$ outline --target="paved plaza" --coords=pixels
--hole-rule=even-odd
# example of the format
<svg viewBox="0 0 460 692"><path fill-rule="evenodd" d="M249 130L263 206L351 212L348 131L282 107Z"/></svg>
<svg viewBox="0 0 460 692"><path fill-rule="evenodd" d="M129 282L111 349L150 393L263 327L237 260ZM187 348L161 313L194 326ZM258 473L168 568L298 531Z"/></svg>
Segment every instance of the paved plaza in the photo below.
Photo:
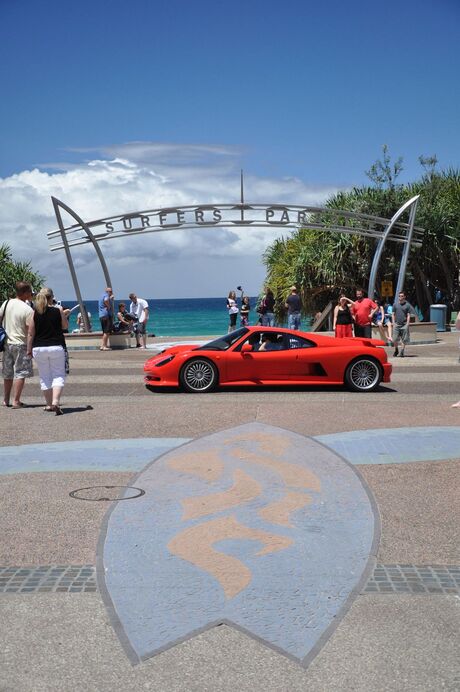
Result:
<svg viewBox="0 0 460 692"><path fill-rule="evenodd" d="M460 409L450 408L460 397L458 334L442 332L437 343L408 347L406 359L393 359L393 381L372 394L356 394L340 388L238 388L201 395L146 391L141 377L145 351L71 351L70 370L60 418L44 412L37 377L27 383L23 396L27 409L0 409L0 496L3 517L0 549L0 691L146 690L199 691L460 690L460 540Z"/></svg>

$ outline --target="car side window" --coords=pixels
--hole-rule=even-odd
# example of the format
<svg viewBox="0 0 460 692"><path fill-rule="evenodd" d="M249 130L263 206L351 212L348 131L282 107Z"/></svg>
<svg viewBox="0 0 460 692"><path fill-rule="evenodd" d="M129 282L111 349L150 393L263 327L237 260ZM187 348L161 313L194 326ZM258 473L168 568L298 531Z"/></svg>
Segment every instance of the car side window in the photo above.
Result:
<svg viewBox="0 0 460 692"><path fill-rule="evenodd" d="M260 344L260 333L252 333L249 337L242 342L235 348L235 352L241 351L243 345L247 344L251 345L254 352L259 350Z"/></svg>
<svg viewBox="0 0 460 692"><path fill-rule="evenodd" d="M276 351L287 350L289 347L286 342L283 333L267 332L269 333L262 333L260 349L258 349L262 352L269 351Z"/></svg>
<svg viewBox="0 0 460 692"><path fill-rule="evenodd" d="M289 341L289 349L300 349L316 347L314 343L306 339L302 338L298 336L289 335L288 339Z"/></svg>

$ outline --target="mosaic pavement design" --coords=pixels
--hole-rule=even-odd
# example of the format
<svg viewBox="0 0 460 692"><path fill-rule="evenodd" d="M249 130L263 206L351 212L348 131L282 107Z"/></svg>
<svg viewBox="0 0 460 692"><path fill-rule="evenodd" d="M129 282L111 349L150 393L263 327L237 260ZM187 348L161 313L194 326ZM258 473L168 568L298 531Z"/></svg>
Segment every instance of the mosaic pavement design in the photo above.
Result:
<svg viewBox="0 0 460 692"><path fill-rule="evenodd" d="M355 431L318 436L314 438L322 442L355 465L366 464L401 463L430 461L441 461L460 457L460 427L430 427L399 428Z"/></svg>
<svg viewBox="0 0 460 692"><path fill-rule="evenodd" d="M190 438L134 438L62 442L0 447L0 475L4 474L92 470L97 471L140 471L149 463L167 451L190 441ZM430 461L442 461L460 457L460 426L439 427L376 429L336 433L312 437L342 456L349 462L356 465L369 464L404 463Z"/></svg>
<svg viewBox="0 0 460 692"><path fill-rule="evenodd" d="M135 484L147 492L135 502L117 503L109 512L105 538L101 536L97 565L99 586L124 648L133 662L141 661L207 628L226 621L301 662L338 621L368 577L370 555L374 555L380 530L373 503L359 475L347 462L313 439L262 424L252 423L201 438L164 455L136 478Z"/></svg>
<svg viewBox="0 0 460 692"><path fill-rule="evenodd" d="M115 627L132 662L137 662L222 621L233 625L307 665L328 638L357 593L460 594L460 566L397 564L372 566L373 505L361 480L349 465L444 461L460 457L460 427L401 428L353 431L309 438L268 426L251 424L193 441L186 438L150 438L83 441L0 447L0 474L71 471L141 471L135 482L148 491L149 498L110 505L100 544L108 527L106 565L99 554L99 585ZM94 565L44 565L31 567L0 567L0 593L97 592ZM361 538L346 551L343 547L353 529ZM112 591L124 619L122 627L105 581ZM338 561L328 547L329 540L337 547ZM135 615L130 611L135 600L140 601ZM151 633L151 622L158 623L158 632ZM181 567L168 573L167 564ZM186 614L186 633L180 622ZM285 473L290 464L296 473Z"/></svg>
<svg viewBox="0 0 460 692"><path fill-rule="evenodd" d="M138 471L151 461L170 449L189 441L189 438L142 438L138 439L116 439L62 442L35 444L16 446L0 447L0 475L22 473L73 471Z"/></svg>

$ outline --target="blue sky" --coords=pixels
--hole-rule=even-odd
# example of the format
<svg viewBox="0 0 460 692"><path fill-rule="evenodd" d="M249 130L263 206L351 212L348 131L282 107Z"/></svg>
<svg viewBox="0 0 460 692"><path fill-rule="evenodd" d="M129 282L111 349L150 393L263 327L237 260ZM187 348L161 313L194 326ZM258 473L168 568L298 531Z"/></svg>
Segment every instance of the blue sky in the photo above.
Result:
<svg viewBox="0 0 460 692"><path fill-rule="evenodd" d="M458 131L460 107L459 73L460 3L456 0L315 1L207 0L81 0L77 2L17 0L0 0L1 107L0 112L0 176L7 191L0 202L9 205L12 197L25 196L16 209L8 207L9 224L0 240L11 243L16 252L17 226L22 226L27 207L51 229L56 225L38 200L53 193L53 184L73 202L71 181L109 160L122 159L160 174L169 181L169 188L154 188L151 195L166 205L196 200L185 182L188 176L206 181L203 194L215 184L225 202L238 195L238 170L243 167L248 177L247 195L268 194L302 204L295 194L316 192L320 203L330 191L368 182L364 171L380 156L382 144L388 144L393 157L404 156L403 182L421 174L417 156L436 154L441 167L458 167L460 150ZM80 205L78 210L88 219L93 212L107 215L131 209L118 209L110 172L105 171L105 192L99 177L98 196L107 200L96 209ZM146 144L141 158L133 142ZM45 273L56 273L52 264L44 264ZM264 278L259 265L254 284ZM81 187L91 194L90 178Z"/></svg>

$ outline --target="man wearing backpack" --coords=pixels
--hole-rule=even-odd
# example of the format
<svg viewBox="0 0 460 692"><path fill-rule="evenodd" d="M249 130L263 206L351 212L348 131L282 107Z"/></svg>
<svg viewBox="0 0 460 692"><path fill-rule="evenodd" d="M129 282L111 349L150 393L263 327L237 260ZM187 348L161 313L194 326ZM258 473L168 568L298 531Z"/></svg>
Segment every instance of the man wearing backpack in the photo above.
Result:
<svg viewBox="0 0 460 692"><path fill-rule="evenodd" d="M26 378L33 376L33 369L32 358L27 355L27 340L29 325L33 318L33 310L26 302L32 300L32 288L30 282L16 282L16 297L5 301L0 308L0 318L7 334L3 357L3 363L2 372L4 384L4 391L3 406L10 406L10 397L12 392L12 409L21 409L25 405L20 401Z"/></svg>

